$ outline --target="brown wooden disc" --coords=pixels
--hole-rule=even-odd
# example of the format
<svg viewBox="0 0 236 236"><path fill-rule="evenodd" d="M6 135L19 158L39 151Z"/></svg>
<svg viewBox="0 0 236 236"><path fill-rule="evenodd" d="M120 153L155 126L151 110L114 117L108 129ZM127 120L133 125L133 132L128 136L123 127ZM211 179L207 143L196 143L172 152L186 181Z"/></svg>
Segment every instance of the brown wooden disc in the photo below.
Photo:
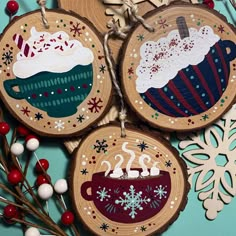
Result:
<svg viewBox="0 0 236 236"><path fill-rule="evenodd" d="M106 33L109 29L107 26L108 22L111 22L113 18L122 28L125 23L125 17L127 17L127 7L122 6L122 0L82 0L78 1L58 0L59 7L64 9L73 11L84 17L88 18L97 28L101 33ZM168 3L177 0L134 0L138 7L138 14L143 15L159 6L168 4ZM112 39L110 44L111 50L115 61L117 61L118 54L123 41L117 38L113 40ZM189 0L184 0L187 2Z"/></svg>
<svg viewBox="0 0 236 236"><path fill-rule="evenodd" d="M130 35L124 46L121 60L121 73L123 88L127 101L137 114L144 120L154 127L159 127L168 130L184 131L198 129L207 125L218 118L230 108L235 98L236 90L236 45L235 28L227 23L225 18L217 12L200 5L182 4L176 3L147 14L145 22L155 28L154 33L148 31L140 24L136 27Z"/></svg>
<svg viewBox="0 0 236 236"><path fill-rule="evenodd" d="M0 94L2 99L12 114L22 123L41 135L50 136L67 136L70 134L77 135L82 133L86 129L98 121L106 113L111 100L112 86L110 77L105 60L103 50L103 43L99 33L88 20L77 15L60 10L47 10L46 15L50 28L46 29L42 23L40 11L36 11L17 18L5 30L0 41L0 49L2 56L0 62L0 71L1 75L0 86Z"/></svg>
<svg viewBox="0 0 236 236"><path fill-rule="evenodd" d="M71 193L75 209L82 221L91 231L97 235L149 235L155 232L162 232L177 218L181 210L183 210L187 201L187 194L189 187L187 180L187 173L185 164L179 157L177 151L167 143L164 139L160 139L154 136L153 132L139 130L133 127L128 127L126 130L127 137L121 139L121 132L120 127L114 124L110 124L99 128L90 133L80 144L75 154L71 174Z"/></svg>

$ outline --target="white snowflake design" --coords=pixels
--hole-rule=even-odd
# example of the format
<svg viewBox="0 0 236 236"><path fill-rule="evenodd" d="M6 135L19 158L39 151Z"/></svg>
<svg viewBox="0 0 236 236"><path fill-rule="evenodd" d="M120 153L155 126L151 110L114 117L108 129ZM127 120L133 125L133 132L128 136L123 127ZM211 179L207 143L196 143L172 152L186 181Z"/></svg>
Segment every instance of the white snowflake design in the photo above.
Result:
<svg viewBox="0 0 236 236"><path fill-rule="evenodd" d="M125 211L129 209L130 209L129 217L130 216L133 220L137 214L137 210L143 211L143 204L148 204L151 200L151 199L146 197L142 198L142 191L136 193L136 191L133 185L131 185L129 189L129 193L125 192L123 192L124 198L120 197L119 198L119 199L115 201L116 204L120 204L124 209Z"/></svg>
<svg viewBox="0 0 236 236"><path fill-rule="evenodd" d="M159 199L166 198L167 196L167 191L165 190L167 187L168 186L162 187L164 186L160 185L155 187L157 188L154 190L155 195L156 193L155 197L159 197Z"/></svg>
<svg viewBox="0 0 236 236"><path fill-rule="evenodd" d="M59 132L65 128L64 125L66 123L61 121L63 120L58 120L60 121L55 121L55 126L53 127L59 131Z"/></svg>
<svg viewBox="0 0 236 236"><path fill-rule="evenodd" d="M180 141L179 146L183 151L182 155L188 164L189 182L192 183L193 175L197 176L195 187L195 191L199 192L199 199L203 201L203 205L206 210L206 217L212 220L216 218L219 212L223 209L224 205L230 203L232 199L232 197L236 195L236 151L236 106L235 104L228 113L216 123L210 127L196 133L193 133L184 137L179 137Z"/></svg>
<svg viewBox="0 0 236 236"><path fill-rule="evenodd" d="M101 188L100 186L99 188L100 190L96 192L98 196L97 195L97 199L98 199L102 202L107 199L111 197L108 193L108 190L106 190L106 186L105 188L104 186L102 190Z"/></svg>

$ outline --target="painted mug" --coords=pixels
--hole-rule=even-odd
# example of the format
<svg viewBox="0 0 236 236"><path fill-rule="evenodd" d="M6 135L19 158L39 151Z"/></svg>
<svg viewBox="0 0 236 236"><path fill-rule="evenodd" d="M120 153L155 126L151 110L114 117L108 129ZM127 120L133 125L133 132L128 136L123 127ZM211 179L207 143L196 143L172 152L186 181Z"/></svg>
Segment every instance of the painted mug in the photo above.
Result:
<svg viewBox="0 0 236 236"><path fill-rule="evenodd" d="M203 61L197 65L191 65L179 71L176 77L168 82L168 84L162 88L150 88L144 93L140 94L147 104L149 104L152 108L161 113L173 117L186 117L196 115L208 110L220 99L228 84L230 69L230 62L236 58L236 44L229 40L221 40L211 47L209 52L205 57Z"/></svg>
<svg viewBox="0 0 236 236"><path fill-rule="evenodd" d="M4 87L9 96L17 100L26 99L31 105L47 112L48 116L53 117L66 117L74 114L77 112L77 108L85 99L89 94L91 90L93 82L93 71L92 64L85 66L78 65L68 72L62 73L41 72L29 78L25 79L20 79L18 78L10 80L4 81ZM18 87L18 91L14 91L14 87Z"/></svg>
<svg viewBox="0 0 236 236"><path fill-rule="evenodd" d="M123 223L134 223L143 221L148 219L159 213L166 203L170 194L171 188L171 181L169 173L165 171L160 171L160 175L157 176L132 179L118 179L107 177L105 177L105 172L94 173L91 181L84 182L81 187L81 194L84 199L88 201L93 201L96 207L104 216L113 221ZM91 194L88 194L88 189L91 188ZM142 169L136 169L141 173Z"/></svg>

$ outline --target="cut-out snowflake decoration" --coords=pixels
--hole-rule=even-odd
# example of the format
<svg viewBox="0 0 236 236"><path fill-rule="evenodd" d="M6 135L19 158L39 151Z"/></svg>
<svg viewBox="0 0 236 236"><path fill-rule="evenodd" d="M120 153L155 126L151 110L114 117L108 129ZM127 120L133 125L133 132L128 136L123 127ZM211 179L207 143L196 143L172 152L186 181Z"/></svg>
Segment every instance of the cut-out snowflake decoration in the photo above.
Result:
<svg viewBox="0 0 236 236"><path fill-rule="evenodd" d="M127 18L131 15L130 8L126 3L125 5L125 0L103 0L103 3L107 5L111 5L111 6L107 8L105 13L108 15L114 17L108 23L108 25L112 23L113 21L119 24L117 25L122 28L126 26L126 18ZM132 1L136 8L137 11L138 9L138 4L139 4L146 1L146 2L150 2L153 5L157 7L161 6L162 5L166 5L168 4L170 0L132 0ZM127 3L131 2L130 0L128 1L126 0ZM114 6L119 6L115 8L114 7Z"/></svg>
<svg viewBox="0 0 236 236"><path fill-rule="evenodd" d="M60 121L55 121L55 126L53 127L59 131L59 132L65 128L64 126L65 124L66 123L61 121L63 120L58 120Z"/></svg>
<svg viewBox="0 0 236 236"><path fill-rule="evenodd" d="M120 204L123 208L126 212L126 210L130 210L129 216L133 219L134 219L137 214L137 210L143 211L143 204L148 204L151 200L151 199L146 197L146 195L143 199L142 195L142 191L136 192L136 191L133 185L131 185L129 191L129 193L125 192L123 192L124 198L120 197L115 202L116 204Z"/></svg>
<svg viewBox="0 0 236 236"><path fill-rule="evenodd" d="M159 197L159 199L166 198L167 196L167 191L165 190L167 187L168 186L164 186L160 185L155 187L157 188L154 190L155 197Z"/></svg>
<svg viewBox="0 0 236 236"><path fill-rule="evenodd" d="M182 155L188 164L189 182L192 183L193 176L197 176L195 187L195 191L199 193L199 199L203 201L203 205L206 210L206 217L212 220L216 218L218 213L222 210L225 204L229 204L234 196L236 195L236 124L236 105L234 105L228 113L217 122L210 127L201 131L180 137L179 148L182 149Z"/></svg>
<svg viewBox="0 0 236 236"><path fill-rule="evenodd" d="M105 188L107 187L103 187L102 190L100 186L99 188L100 190L96 192L98 196L97 195L97 199L98 199L102 202L107 199L111 197L108 193L109 191Z"/></svg>

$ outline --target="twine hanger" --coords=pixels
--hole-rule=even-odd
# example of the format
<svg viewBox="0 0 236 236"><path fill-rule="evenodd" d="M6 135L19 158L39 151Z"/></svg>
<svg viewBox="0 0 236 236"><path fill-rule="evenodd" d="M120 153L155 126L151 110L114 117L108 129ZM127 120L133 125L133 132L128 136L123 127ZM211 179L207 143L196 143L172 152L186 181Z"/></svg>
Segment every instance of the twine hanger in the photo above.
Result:
<svg viewBox="0 0 236 236"><path fill-rule="evenodd" d="M50 25L49 27L48 21L46 17L46 12L45 8L46 4L46 0L37 0L38 5L41 7L41 11L42 19L44 25L46 29L49 29Z"/></svg>
<svg viewBox="0 0 236 236"><path fill-rule="evenodd" d="M134 23L139 22L144 26L144 28L151 32L154 32L154 28L149 25L145 23L145 21L141 16L137 15L137 7L133 2L132 0L123 0L124 4L125 4L129 7L130 17L130 25L120 28L117 25L113 19L113 23L109 25L110 30L105 34L104 39L104 48L105 56L113 83L120 99L120 106L119 119L121 123L121 137L126 137L125 123L126 121L127 115L127 111L125 107L124 97L119 84L115 68L114 67L108 41L111 36L116 36L122 39L126 39L128 33L134 24Z"/></svg>

